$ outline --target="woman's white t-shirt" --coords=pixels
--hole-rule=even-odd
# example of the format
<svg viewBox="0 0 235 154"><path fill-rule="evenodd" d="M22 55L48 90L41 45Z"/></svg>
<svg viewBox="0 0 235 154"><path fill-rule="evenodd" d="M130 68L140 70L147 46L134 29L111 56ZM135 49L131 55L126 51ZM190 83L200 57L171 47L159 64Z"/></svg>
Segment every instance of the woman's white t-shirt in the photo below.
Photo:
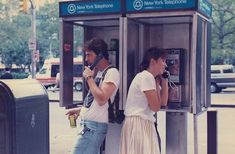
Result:
<svg viewBox="0 0 235 154"><path fill-rule="evenodd" d="M108 102L101 106L100 106L94 98L94 99L90 107L89 108L83 107L81 108L80 117L81 119L94 121L104 123L108 123ZM109 69L108 69L104 78L103 83L105 82L107 83L109 82L114 84L116 88L114 92L113 93L110 98L112 103L114 99L120 83L120 75L117 69L115 68L111 68ZM98 72L97 75L97 77L101 77L103 73L104 72Z"/></svg>
<svg viewBox="0 0 235 154"><path fill-rule="evenodd" d="M144 93L144 91L152 90L156 90L156 85L154 77L151 73L145 70L136 75L131 84L129 89L126 103L125 110L124 112L125 116L139 116L143 118L154 122L155 120L154 116L153 116L155 112L150 109L146 96Z"/></svg>

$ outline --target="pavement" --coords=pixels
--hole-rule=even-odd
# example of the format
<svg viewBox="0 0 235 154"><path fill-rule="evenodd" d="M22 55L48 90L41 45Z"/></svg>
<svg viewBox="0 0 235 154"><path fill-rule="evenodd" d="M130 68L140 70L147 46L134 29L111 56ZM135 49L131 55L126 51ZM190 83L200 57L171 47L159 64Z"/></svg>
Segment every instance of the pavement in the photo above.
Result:
<svg viewBox="0 0 235 154"><path fill-rule="evenodd" d="M69 122L66 115L64 114L68 111L60 106L57 102L50 102L50 154L69 154L72 149L78 129L76 128L72 128L69 126ZM209 108L209 110L217 110L217 124L218 149L218 154L235 154L235 141L234 143L235 135L235 119L234 121L235 113L235 108ZM206 112L201 114L197 117L198 127L198 147L197 145L198 154L207 154L207 116ZM114 131L110 131L108 135L116 139L114 140L108 140L106 143L106 154L118 154L118 150L121 125L110 124L109 126L111 130L117 129ZM188 127L187 154L194 154L194 130L193 115L188 114ZM229 104L235 105L235 92L224 92L224 94L212 94L212 103L218 104L218 100L222 100L224 104ZM166 154L165 145L165 136L166 138L165 129L165 112L160 111L158 114L159 131L161 135L162 141L162 154ZM55 94L52 94L54 98L55 98ZM49 98L51 94L49 91Z"/></svg>
<svg viewBox="0 0 235 154"><path fill-rule="evenodd" d="M70 127L69 122L69 121L66 115L65 116L66 111L64 108L60 107L59 108L59 104L54 102L50 102L50 154L67 154L72 151L72 147L75 141L75 137L77 133L77 129L73 128Z"/></svg>

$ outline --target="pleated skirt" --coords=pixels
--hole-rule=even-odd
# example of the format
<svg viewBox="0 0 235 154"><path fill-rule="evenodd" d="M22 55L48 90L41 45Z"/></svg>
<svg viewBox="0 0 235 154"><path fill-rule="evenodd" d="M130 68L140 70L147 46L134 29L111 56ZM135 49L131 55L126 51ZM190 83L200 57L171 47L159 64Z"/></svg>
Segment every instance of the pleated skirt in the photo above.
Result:
<svg viewBox="0 0 235 154"><path fill-rule="evenodd" d="M160 154L159 145L156 130L152 121L146 120L138 116L131 116L125 118L123 126L121 133L120 146L119 150L119 154Z"/></svg>

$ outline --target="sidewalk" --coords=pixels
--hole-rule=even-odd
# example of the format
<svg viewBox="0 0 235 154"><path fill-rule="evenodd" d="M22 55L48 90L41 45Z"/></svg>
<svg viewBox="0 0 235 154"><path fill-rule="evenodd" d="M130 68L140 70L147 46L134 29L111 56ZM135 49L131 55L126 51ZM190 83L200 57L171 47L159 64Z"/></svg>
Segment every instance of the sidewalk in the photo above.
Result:
<svg viewBox="0 0 235 154"><path fill-rule="evenodd" d="M63 108L61 106L60 108L58 103L50 102L50 154L67 154L71 151L74 141L75 138L74 138L77 133L77 131L75 128L71 128L69 125L69 121L66 115L65 116L66 110Z"/></svg>
<svg viewBox="0 0 235 154"><path fill-rule="evenodd" d="M71 151L73 143L74 143L77 132L76 128L70 128L68 119L65 115L66 111L64 108L59 107L58 103L50 103L50 154L67 154ZM235 108L215 108L218 112L218 154L231 154L235 153L235 144L234 140L235 136L234 129L235 131L235 119L234 121L235 113ZM206 154L207 146L206 133L207 129L206 122L206 113L204 113L198 117L198 154ZM194 143L193 136L193 118L191 114L188 114L188 154L193 154L193 147ZM162 139L162 149L163 147L162 154L166 153L165 152L165 127L164 129L165 123L165 113L160 111L159 116L159 129ZM118 154L118 143L112 142L109 148L112 148L112 152L107 154ZM117 137L117 134L112 134Z"/></svg>
<svg viewBox="0 0 235 154"><path fill-rule="evenodd" d="M58 102L50 102L50 154L68 154L72 149L73 144L75 141L75 137L77 134L77 128L70 128L69 123L66 115L65 117L66 110L59 106ZM235 141L234 143L235 135L235 119L234 121L235 113L235 108L209 108L209 110L217 110L217 120L218 127L217 125L218 135L217 133L218 141L218 154L235 154ZM207 113L205 112L198 116L198 154L207 154ZM233 100L235 94L232 92L229 96L229 92L222 94L212 94L212 100L213 104L222 104L220 103L226 104L235 105L235 100ZM188 113L188 139L187 143L188 147L188 154L194 154L194 148L193 115ZM162 140L162 154L165 154L165 112L158 112L158 127ZM120 136L118 131L114 132L111 131L111 136L116 136L117 139L113 141L107 141L108 147L106 144L106 150L108 153L105 154L118 154L119 138ZM56 98L55 93L50 93L50 97ZM111 129L117 126L111 125ZM118 126L120 130L121 126Z"/></svg>

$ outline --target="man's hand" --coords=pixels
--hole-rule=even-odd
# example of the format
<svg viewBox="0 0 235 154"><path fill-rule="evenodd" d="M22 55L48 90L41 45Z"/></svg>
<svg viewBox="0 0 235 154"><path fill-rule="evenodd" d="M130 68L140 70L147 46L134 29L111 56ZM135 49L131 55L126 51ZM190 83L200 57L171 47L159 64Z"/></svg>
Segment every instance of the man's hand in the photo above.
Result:
<svg viewBox="0 0 235 154"><path fill-rule="evenodd" d="M83 73L83 77L86 79L89 77L93 77L94 73L94 71L92 71L89 67L85 66L85 69Z"/></svg>
<svg viewBox="0 0 235 154"><path fill-rule="evenodd" d="M76 109L70 110L65 114L69 116L68 117L71 115L74 115L76 120L80 114L80 110L82 109L78 108L80 109Z"/></svg>

